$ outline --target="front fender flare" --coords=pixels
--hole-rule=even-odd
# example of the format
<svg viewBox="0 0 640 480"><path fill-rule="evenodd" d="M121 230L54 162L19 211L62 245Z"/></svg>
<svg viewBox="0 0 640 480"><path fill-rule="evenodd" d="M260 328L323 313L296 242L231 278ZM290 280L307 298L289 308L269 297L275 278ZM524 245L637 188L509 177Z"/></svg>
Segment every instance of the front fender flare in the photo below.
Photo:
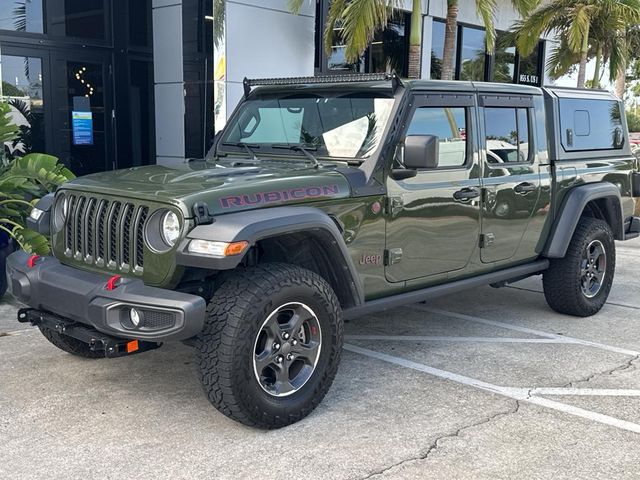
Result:
<svg viewBox="0 0 640 480"><path fill-rule="evenodd" d="M230 270L236 268L242 261L243 255L227 257L215 257L187 252L190 239L200 239L224 242L248 241L251 247L261 240L286 234L309 231L319 233L331 244L329 248L335 253L333 261L338 262L339 271L344 272L348 279L354 303L358 305L364 302L364 294L359 275L350 256L341 233L336 224L326 213L319 209L311 207L276 207L228 214L216 216L213 224L196 226L180 244L177 253L177 261L179 265L217 270Z"/></svg>

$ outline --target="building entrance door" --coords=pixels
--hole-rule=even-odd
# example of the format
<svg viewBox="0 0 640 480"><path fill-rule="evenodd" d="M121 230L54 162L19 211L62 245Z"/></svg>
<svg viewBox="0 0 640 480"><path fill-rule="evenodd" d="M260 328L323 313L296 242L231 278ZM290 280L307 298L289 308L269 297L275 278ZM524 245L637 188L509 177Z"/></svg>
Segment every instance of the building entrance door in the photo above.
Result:
<svg viewBox="0 0 640 480"><path fill-rule="evenodd" d="M67 51L63 52L52 51L51 56L51 86L54 108L53 114L54 148L58 155L69 167L78 176L111 169L115 167L115 141L113 94L113 83L111 77L110 55L106 54L77 55Z"/></svg>

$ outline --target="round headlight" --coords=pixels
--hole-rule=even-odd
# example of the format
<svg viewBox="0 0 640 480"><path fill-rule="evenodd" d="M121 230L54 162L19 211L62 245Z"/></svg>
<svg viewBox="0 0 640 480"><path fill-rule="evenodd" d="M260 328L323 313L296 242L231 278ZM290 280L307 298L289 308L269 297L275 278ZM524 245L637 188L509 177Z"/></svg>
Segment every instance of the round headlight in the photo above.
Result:
<svg viewBox="0 0 640 480"><path fill-rule="evenodd" d="M176 243L180 235L180 223L178 217L174 212L168 211L163 216L161 222L161 231L162 237L165 243L170 246L173 247Z"/></svg>
<svg viewBox="0 0 640 480"><path fill-rule="evenodd" d="M62 220L65 221L68 215L69 205L69 198L65 195L62 200L62 206L61 204L62 212Z"/></svg>

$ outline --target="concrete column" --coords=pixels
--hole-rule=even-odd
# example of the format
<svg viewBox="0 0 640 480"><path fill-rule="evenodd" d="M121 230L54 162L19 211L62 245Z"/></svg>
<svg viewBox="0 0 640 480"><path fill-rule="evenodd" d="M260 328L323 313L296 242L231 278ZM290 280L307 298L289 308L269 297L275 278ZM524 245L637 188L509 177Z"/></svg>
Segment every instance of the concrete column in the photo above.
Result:
<svg viewBox="0 0 640 480"><path fill-rule="evenodd" d="M156 160L158 164L169 165L184 161L185 147L184 120L183 53L182 17L182 0L153 0L152 5L154 68L156 146Z"/></svg>

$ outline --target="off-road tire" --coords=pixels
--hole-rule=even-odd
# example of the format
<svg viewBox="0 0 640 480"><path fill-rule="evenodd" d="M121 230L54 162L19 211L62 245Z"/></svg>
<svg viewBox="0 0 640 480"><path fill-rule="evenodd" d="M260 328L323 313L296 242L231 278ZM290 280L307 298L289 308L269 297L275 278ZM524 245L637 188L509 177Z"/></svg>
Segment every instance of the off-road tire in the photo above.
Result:
<svg viewBox="0 0 640 480"><path fill-rule="evenodd" d="M105 353L100 352L91 351L88 344L87 344L69 336L62 334L46 327L39 326L39 328L44 337L53 345L66 352L73 355L89 359L96 359L105 358Z"/></svg>
<svg viewBox="0 0 640 480"><path fill-rule="evenodd" d="M340 306L334 291L324 279L310 271L296 266L279 263L267 263L251 267L238 269L225 275L218 283L215 293L209 303L205 325L197 343L197 361L200 381L209 401L223 414L248 426L266 429L280 428L301 420L314 410L323 399L332 383L338 368L343 342L343 323ZM263 324L270 314L289 302L300 302L310 306L317 316L322 336L320 353L314 371L304 385L292 394L284 397L273 396L264 390L254 373L254 354L255 344Z"/></svg>
<svg viewBox="0 0 640 480"><path fill-rule="evenodd" d="M614 277L616 257L614 235L609 225L604 221L587 217L582 217L579 222L566 254L565 258L552 260L550 267L543 275L543 284L545 297L550 307L559 313L582 317L591 316L599 312L606 302L609 295ZM583 259L583 254L593 241L600 241L604 247L606 259L606 269L600 289L593 298L589 298L582 292L581 275L581 266Z"/></svg>

